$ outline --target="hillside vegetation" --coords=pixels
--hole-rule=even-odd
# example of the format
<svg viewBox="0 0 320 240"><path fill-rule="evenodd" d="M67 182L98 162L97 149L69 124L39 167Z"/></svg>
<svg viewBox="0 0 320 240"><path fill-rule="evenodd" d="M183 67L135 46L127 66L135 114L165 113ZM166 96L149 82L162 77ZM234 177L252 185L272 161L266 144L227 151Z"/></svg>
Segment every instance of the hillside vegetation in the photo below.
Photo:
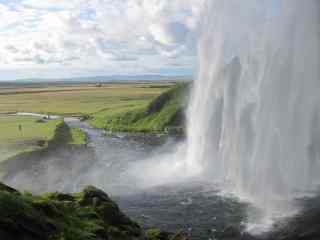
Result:
<svg viewBox="0 0 320 240"><path fill-rule="evenodd" d="M4 185L0 185L0 239L9 239L40 240L44 239L57 240L79 240L102 239L131 239L138 238L142 239L142 232L139 226L123 214L115 203L103 192L93 187L88 187L81 192L76 194L70 195L59 193L55 193L38 196L33 196L30 194L22 194Z"/></svg>
<svg viewBox="0 0 320 240"><path fill-rule="evenodd" d="M116 203L112 201L106 193L92 186L86 187L82 192L74 194L52 193L36 196L27 193L23 194L12 188L0 183L0 239L31 240L134 240L187 240L186 236L180 233L175 235L167 233L163 233L158 230L150 230L145 233L138 224L131 220L120 210Z"/></svg>
<svg viewBox="0 0 320 240"><path fill-rule="evenodd" d="M68 142L70 144L85 144L87 140L86 134L79 129L70 129L66 126L61 130L61 125L65 125L62 118L60 119L48 120L44 120L38 117L22 116L1 116L0 119L1 132L0 137L0 162L17 155L25 152L29 152L41 149L47 147L48 142L52 140L59 131L66 131L68 134L70 131L70 136Z"/></svg>
<svg viewBox="0 0 320 240"><path fill-rule="evenodd" d="M50 140L54 137L55 131L58 125L62 123L63 120L61 119L52 120L43 122L39 121L40 119L36 117L22 116L2 116L0 119L1 132L0 137L0 162L23 152L33 151L41 148L45 146L46 142Z"/></svg>
<svg viewBox="0 0 320 240"><path fill-rule="evenodd" d="M95 118L88 122L95 127L102 128L113 131L128 131L151 132L160 132L167 131L171 129L184 129L185 109L187 105L189 96L190 83L177 83L175 86L163 93L147 104L126 109L122 109L122 111L102 111L92 116Z"/></svg>
<svg viewBox="0 0 320 240"><path fill-rule="evenodd" d="M86 149L87 140L87 136L81 129L71 128L61 119L49 120L44 121L43 119L37 117L15 116L0 117L1 132L0 139L0 180L10 173L29 168L40 159L42 159L52 154L58 155L56 152L57 147L66 149L63 152L69 152L76 148ZM21 130L19 130L19 125L21 125Z"/></svg>

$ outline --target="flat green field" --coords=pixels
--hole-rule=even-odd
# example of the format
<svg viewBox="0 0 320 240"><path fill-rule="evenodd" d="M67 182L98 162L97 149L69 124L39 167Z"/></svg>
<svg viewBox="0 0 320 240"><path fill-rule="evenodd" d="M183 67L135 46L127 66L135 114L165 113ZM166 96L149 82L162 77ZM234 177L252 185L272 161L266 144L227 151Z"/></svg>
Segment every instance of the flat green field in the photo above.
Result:
<svg viewBox="0 0 320 240"><path fill-rule="evenodd" d="M42 140L46 141L50 140L54 135L57 125L64 121L61 119L51 120L47 122L36 122L40 118L25 116L0 116L0 162L18 154L23 152L36 150L41 148L38 142ZM21 130L19 129L19 125L21 125Z"/></svg>
<svg viewBox="0 0 320 240"><path fill-rule="evenodd" d="M169 88L173 84L163 83L157 84L104 84L101 86L97 86L85 84L42 87L34 87L30 88L26 87L9 89L0 89L0 113L13 112L27 112L46 113L66 115L83 115L96 113L105 110L116 111L144 105L148 103L154 98Z"/></svg>

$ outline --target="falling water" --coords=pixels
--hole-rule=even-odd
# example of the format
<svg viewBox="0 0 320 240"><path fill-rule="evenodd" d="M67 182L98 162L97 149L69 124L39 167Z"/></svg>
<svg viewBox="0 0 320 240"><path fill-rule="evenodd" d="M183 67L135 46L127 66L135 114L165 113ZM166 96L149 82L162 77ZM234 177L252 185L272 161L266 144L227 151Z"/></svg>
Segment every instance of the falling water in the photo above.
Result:
<svg viewBox="0 0 320 240"><path fill-rule="evenodd" d="M188 145L187 163L190 170L206 175L213 182L218 183L255 203L269 214L281 211L284 203L300 194L305 194L314 190L320 179L320 0L209 0L206 9L206 13L203 22L202 36L199 46L199 75L195 83L192 101L189 110Z"/></svg>

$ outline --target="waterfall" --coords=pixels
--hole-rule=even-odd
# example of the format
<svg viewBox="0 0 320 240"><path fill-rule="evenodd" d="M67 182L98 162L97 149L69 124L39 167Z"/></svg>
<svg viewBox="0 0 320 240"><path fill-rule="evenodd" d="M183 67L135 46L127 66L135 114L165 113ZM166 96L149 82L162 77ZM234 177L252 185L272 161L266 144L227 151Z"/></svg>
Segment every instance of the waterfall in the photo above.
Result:
<svg viewBox="0 0 320 240"><path fill-rule="evenodd" d="M208 0L202 24L201 35L199 46L199 68L188 112L188 148L186 164L189 170L204 175L212 181L255 203L269 213L280 211L284 202L288 202L298 196L315 191L320 178L320 0Z"/></svg>

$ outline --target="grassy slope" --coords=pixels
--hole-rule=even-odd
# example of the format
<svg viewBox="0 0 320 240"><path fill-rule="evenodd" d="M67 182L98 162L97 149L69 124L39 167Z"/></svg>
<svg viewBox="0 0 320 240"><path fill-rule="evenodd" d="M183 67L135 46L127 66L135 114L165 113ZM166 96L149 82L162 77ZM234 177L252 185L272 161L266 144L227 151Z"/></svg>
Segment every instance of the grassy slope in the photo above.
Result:
<svg viewBox="0 0 320 240"><path fill-rule="evenodd" d="M183 112L187 104L189 95L189 83L179 83L169 90L163 93L150 102L140 106L117 110L109 111L110 110L102 111L93 115L94 119L90 120L89 123L94 126L100 128L105 128L110 130L123 131L149 131L159 132L163 131L168 127L176 126L179 127L183 127Z"/></svg>
<svg viewBox="0 0 320 240"><path fill-rule="evenodd" d="M56 129L63 123L62 119L51 120L47 122L41 123L36 121L40 119L36 117L22 116L2 116L0 119L1 132L0 137L0 162L5 160L13 156L19 155L24 152L29 152L41 149L41 148L46 147L46 144L42 145L38 143L45 143L49 141L54 137L56 133ZM71 129L71 136L69 140L69 144L85 144L87 140L86 134L79 129ZM22 127L22 131L19 130L19 125L23 126ZM68 127L65 131L69 131Z"/></svg>
<svg viewBox="0 0 320 240"><path fill-rule="evenodd" d="M47 141L53 138L55 131L56 127L63 121L62 119L52 120L45 123L38 123L37 121L39 118L23 116L4 116L0 118L1 133L0 136L0 162L13 156L24 152L36 150L41 148L38 143L40 141ZM22 127L22 131L19 130L19 125L23 126Z"/></svg>
<svg viewBox="0 0 320 240"><path fill-rule="evenodd" d="M144 105L156 96L160 94L168 88L169 84L105 84L101 87L95 87L91 85L80 84L80 85L63 86L57 87L21 88L12 89L8 90L4 89L0 90L0 113L11 112L29 112L46 113L64 115L70 115L75 114L83 115L92 114L103 110L126 109L137 106Z"/></svg>

